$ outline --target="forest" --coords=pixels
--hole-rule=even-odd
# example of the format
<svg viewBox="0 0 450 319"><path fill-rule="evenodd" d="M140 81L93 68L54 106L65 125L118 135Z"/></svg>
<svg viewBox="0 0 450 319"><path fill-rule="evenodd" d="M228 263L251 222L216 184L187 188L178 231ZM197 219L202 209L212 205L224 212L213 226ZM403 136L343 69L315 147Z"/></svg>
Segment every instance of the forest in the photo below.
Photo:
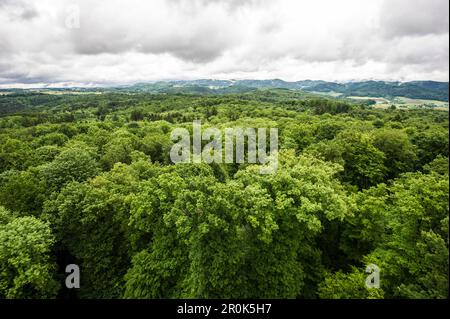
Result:
<svg viewBox="0 0 450 319"><path fill-rule="evenodd" d="M264 88L250 91L221 94L184 93L156 93L116 90L97 92L55 92L51 94L24 90L0 95L0 299L29 299L76 298L99 299L219 298L360 299L423 299L448 298L449 248L449 160L448 112L429 109L375 109L366 104L322 97L301 91ZM203 127L234 127L277 128L279 132L279 165L276 174L260 175L258 164L174 164L170 162L171 131L176 128L191 130L193 120L200 120ZM77 264L80 270L80 289L68 289L65 284L68 264ZM375 264L380 270L379 288L367 287L366 266Z"/></svg>

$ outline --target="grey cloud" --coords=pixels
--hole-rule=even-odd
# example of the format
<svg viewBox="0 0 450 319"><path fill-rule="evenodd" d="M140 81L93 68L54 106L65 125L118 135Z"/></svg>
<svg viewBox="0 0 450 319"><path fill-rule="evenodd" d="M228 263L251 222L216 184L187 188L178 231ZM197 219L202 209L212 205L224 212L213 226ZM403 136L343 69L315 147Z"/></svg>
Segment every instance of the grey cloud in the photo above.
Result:
<svg viewBox="0 0 450 319"><path fill-rule="evenodd" d="M202 33L184 38L183 36L170 37L165 39L154 40L150 38L140 37L132 39L128 38L126 34L117 31L112 33L108 32L97 34L92 33L88 35L83 32L77 32L73 39L73 44L76 53L87 55L95 55L107 53L112 54L119 54L127 52L137 52L151 54L162 54L167 53L183 60L198 63L203 63L213 61L223 53L223 49L227 47L226 39L222 39L219 37L212 37L206 33Z"/></svg>
<svg viewBox="0 0 450 319"><path fill-rule="evenodd" d="M380 22L384 35L388 37L409 36L433 34L444 34L449 32L449 0L384 0L381 10Z"/></svg>
<svg viewBox="0 0 450 319"><path fill-rule="evenodd" d="M17 83L29 84L50 82L54 81L47 76L31 76L27 73L21 72L9 72L7 73L1 73L1 78L0 82L4 84L13 81Z"/></svg>
<svg viewBox="0 0 450 319"><path fill-rule="evenodd" d="M0 0L0 8L8 6L13 5L19 1L9 0Z"/></svg>
<svg viewBox="0 0 450 319"><path fill-rule="evenodd" d="M243 7L254 6L258 6L265 5L270 0L168 0L168 2L174 5L180 5L188 3L191 5L193 4L201 7L199 8L211 5L220 5L231 11L236 10Z"/></svg>
<svg viewBox="0 0 450 319"><path fill-rule="evenodd" d="M233 77L251 75L277 78L286 75L300 78L322 76L334 66L352 79L360 77L368 78L373 76L372 71L390 78L428 75L444 81L448 70L448 0L386 0L379 6L381 0L373 0L372 7L358 4L366 10L367 16L360 13L353 3L343 1L342 10L349 12L352 19L339 18L344 12L327 12L317 8L310 2L304 2L300 5L294 0L281 0L275 4L266 0L169 0L165 1L113 0L96 1L82 0L0 0L0 83L73 82L112 82L144 80L149 76L153 79L220 75ZM81 29L70 29L65 26L67 6L73 3L80 4ZM317 17L308 12L322 12ZM305 69L312 74L300 73ZM314 73L321 67L320 73Z"/></svg>
<svg viewBox="0 0 450 319"><path fill-rule="evenodd" d="M37 10L34 5L26 1L16 0L0 0L0 10L8 11L10 17L17 19L29 20L34 18L38 16L39 14Z"/></svg>
<svg viewBox="0 0 450 319"><path fill-rule="evenodd" d="M184 35L179 38L169 38L160 42L154 42L148 39L140 49L141 52L146 53L169 53L176 57L186 61L190 61L196 63L205 63L213 61L221 55L231 44L232 40L225 36L221 35L219 30L214 29L210 30L206 29L192 34Z"/></svg>
<svg viewBox="0 0 450 319"><path fill-rule="evenodd" d="M25 9L24 7L20 15L20 17L21 19L28 20L38 17L39 13L38 12L35 8L26 7Z"/></svg>
<svg viewBox="0 0 450 319"><path fill-rule="evenodd" d="M259 27L259 31L262 33L266 34L281 31L282 27L282 25L281 21L273 19L264 23Z"/></svg>
<svg viewBox="0 0 450 319"><path fill-rule="evenodd" d="M0 31L0 58L4 55L8 54L11 52L11 48L10 41L7 37L2 35L1 30Z"/></svg>
<svg viewBox="0 0 450 319"><path fill-rule="evenodd" d="M137 17L134 21L128 15L113 17L104 14L100 11L91 11L84 7L81 11L81 28L69 30L69 39L75 53L84 55L115 54L122 54L128 52L136 52L148 54L169 54L187 62L204 63L214 61L235 44L238 33L233 28L232 17L219 12L222 20L216 23L213 16L209 17L201 16L201 10L192 10L185 13L182 8L177 11L171 9L173 15L182 17L183 21L169 21L175 17L167 17L166 21L159 21L154 17L145 17L145 11L136 13ZM180 0L170 0L175 3L183 2ZM205 21L198 21L199 17L203 19L210 19Z"/></svg>
<svg viewBox="0 0 450 319"><path fill-rule="evenodd" d="M157 39L153 39L144 35L136 37L129 37L126 32L121 30L100 32L99 33L91 32L87 34L81 30L77 30L73 36L73 44L76 53L87 55L95 55L107 53L112 54L119 54L127 52L137 52L151 54L162 54L167 53L183 60L198 63L203 63L213 61L223 53L223 49L228 46L227 39L216 36L207 32L202 32L198 34L182 36L183 35Z"/></svg>

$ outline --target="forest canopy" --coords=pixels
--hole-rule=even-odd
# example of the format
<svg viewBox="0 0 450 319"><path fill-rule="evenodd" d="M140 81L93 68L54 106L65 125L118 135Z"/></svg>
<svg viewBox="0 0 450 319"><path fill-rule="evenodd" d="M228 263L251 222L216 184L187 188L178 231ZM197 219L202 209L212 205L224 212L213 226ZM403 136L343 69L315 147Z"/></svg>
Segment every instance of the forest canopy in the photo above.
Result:
<svg viewBox="0 0 450 319"><path fill-rule="evenodd" d="M448 233L449 213L448 112L428 109L375 109L365 105L278 89L260 89L249 92L211 95L189 93L103 92L99 94L50 94L23 92L0 96L0 298L404 298L448 298ZM257 164L174 164L170 162L171 131L176 128L191 130L193 120L199 120L207 127L230 127L277 128L279 132L279 166L275 175L261 175ZM67 290L65 267L70 264L79 265L81 273L81 289ZM380 267L380 288L370 288L365 285L366 267L369 263Z"/></svg>

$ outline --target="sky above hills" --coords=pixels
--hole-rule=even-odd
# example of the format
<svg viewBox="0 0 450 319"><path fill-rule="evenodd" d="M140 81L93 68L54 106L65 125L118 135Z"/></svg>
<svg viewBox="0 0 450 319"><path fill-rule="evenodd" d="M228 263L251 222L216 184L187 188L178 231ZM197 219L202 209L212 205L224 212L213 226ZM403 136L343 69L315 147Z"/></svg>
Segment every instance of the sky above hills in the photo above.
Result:
<svg viewBox="0 0 450 319"><path fill-rule="evenodd" d="M0 0L0 87L22 87L80 85L109 85L160 80L209 78L228 79L260 79L279 78L290 81L309 79L341 81L373 79L382 80L426 80L449 81L449 0L443 0L299 0L151 0Z"/></svg>

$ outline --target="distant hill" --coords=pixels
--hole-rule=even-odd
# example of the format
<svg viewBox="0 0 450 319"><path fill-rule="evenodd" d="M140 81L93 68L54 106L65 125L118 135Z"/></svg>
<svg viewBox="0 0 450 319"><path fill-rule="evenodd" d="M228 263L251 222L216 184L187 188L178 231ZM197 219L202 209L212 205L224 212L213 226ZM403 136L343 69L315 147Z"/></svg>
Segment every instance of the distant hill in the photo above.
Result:
<svg viewBox="0 0 450 319"><path fill-rule="evenodd" d="M332 82L307 80L303 81L289 82L278 79L266 80L222 80L200 79L201 80L183 81L174 81L150 83L141 83L130 86L120 88L119 90L127 90L148 92L185 93L217 94L234 93L241 93L259 89L281 88L295 90L302 90L310 92L339 93L343 96L362 96L392 98L401 96L416 99L428 99L448 102L449 98L449 82L422 81L402 82L368 81L340 83Z"/></svg>
<svg viewBox="0 0 450 319"><path fill-rule="evenodd" d="M166 81L147 83L139 83L131 85L114 87L80 88L48 89L55 91L76 90L82 92L94 91L103 92L109 91L126 92L167 93L216 94L243 93L250 92L261 89L279 89L300 90L308 92L336 93L343 97L353 96L368 97L379 97L390 99L397 97L404 97L414 99L423 99L449 102L449 82L423 81L399 82L373 81L349 82L342 83L310 80L291 82L278 79L262 80L224 80L200 79L198 80L188 80ZM0 94L2 91L17 92L27 91L29 90L0 89Z"/></svg>

